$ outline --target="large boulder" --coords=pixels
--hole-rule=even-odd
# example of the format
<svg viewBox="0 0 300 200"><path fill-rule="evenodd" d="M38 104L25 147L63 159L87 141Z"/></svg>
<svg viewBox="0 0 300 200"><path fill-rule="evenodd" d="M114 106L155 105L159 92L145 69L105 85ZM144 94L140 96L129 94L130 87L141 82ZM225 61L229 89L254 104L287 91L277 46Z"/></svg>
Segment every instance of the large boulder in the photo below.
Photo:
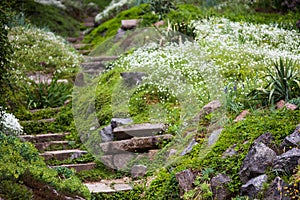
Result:
<svg viewBox="0 0 300 200"><path fill-rule="evenodd" d="M189 169L176 173L176 178L179 184L180 193L183 194L183 193L193 189L194 185L193 184L195 180L196 177L194 173L191 169Z"/></svg>
<svg viewBox="0 0 300 200"><path fill-rule="evenodd" d="M288 200L292 199L288 196L288 193L286 189L283 189L289 185L283 181L280 177L276 177L270 185L268 190L265 194L264 196L265 196L264 200Z"/></svg>
<svg viewBox="0 0 300 200"><path fill-rule="evenodd" d="M212 178L210 182L211 187L213 195L213 198L219 200L226 200L231 198L231 196L230 192L227 188L226 186L231 180L227 175L223 174L218 174L218 175Z"/></svg>
<svg viewBox="0 0 300 200"><path fill-rule="evenodd" d="M276 154L273 150L268 147L263 143L254 143L251 148L243 162L239 175L242 182L245 183L252 178L265 173L268 167L271 166L276 158Z"/></svg>
<svg viewBox="0 0 300 200"><path fill-rule="evenodd" d="M291 135L287 136L283 141L280 146L280 149L284 151L286 151L290 149L295 147L298 148L300 147L300 124L299 124Z"/></svg>
<svg viewBox="0 0 300 200"><path fill-rule="evenodd" d="M263 185L267 180L267 175L263 174L248 181L246 184L242 185L241 190L241 194L245 196L248 196L250 199L254 199L261 190L263 186Z"/></svg>
<svg viewBox="0 0 300 200"><path fill-rule="evenodd" d="M292 174L294 169L299 165L300 153L300 149L296 148L294 148L282 154L283 155L278 156L274 162L274 166L273 169L278 171L282 171L289 174Z"/></svg>

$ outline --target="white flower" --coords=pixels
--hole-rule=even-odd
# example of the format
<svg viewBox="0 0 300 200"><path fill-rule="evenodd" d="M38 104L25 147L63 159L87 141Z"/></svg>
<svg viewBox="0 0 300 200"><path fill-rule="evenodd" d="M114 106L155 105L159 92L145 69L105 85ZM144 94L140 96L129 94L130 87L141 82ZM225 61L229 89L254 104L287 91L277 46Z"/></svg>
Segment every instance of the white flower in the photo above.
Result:
<svg viewBox="0 0 300 200"><path fill-rule="evenodd" d="M1 128L4 133L8 135L17 135L24 134L23 131L23 127L19 124L18 120L14 115L10 113L6 113L5 111L0 111L1 112L0 117L3 117L0 120ZM0 109L2 109L1 107Z"/></svg>

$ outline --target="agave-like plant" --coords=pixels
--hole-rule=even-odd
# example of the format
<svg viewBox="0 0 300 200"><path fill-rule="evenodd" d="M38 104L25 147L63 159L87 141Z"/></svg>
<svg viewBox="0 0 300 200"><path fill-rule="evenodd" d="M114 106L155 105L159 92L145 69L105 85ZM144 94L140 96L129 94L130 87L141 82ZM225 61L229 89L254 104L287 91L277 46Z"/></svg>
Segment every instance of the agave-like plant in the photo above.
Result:
<svg viewBox="0 0 300 200"><path fill-rule="evenodd" d="M264 77L268 80L268 84L265 87L253 90L249 95L253 97L253 99L257 100L261 100L263 104L270 104L276 102L280 100L285 100L286 102L294 98L299 97L300 93L300 74L299 67L297 62L290 59L284 59L280 58L279 61L273 62L273 68L268 68L266 77Z"/></svg>

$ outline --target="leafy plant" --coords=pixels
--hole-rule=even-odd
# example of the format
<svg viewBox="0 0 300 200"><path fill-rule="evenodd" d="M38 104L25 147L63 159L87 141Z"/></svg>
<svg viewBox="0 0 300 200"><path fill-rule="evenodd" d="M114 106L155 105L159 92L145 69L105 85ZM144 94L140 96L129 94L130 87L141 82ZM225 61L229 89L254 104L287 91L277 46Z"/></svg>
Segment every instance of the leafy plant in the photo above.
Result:
<svg viewBox="0 0 300 200"><path fill-rule="evenodd" d="M52 80L49 86L47 82L35 83L33 81L33 87L31 88L25 87L26 92L28 97L27 101L27 105L28 109L46 108L49 107L58 107L63 105L65 101L71 97L71 93L72 87L70 84L62 83L58 82L58 78L55 76Z"/></svg>
<svg viewBox="0 0 300 200"><path fill-rule="evenodd" d="M273 65L274 69L267 69L267 73L266 78L268 78L268 82L265 87L253 90L248 96L253 97L253 99L257 99L261 100L263 104L270 104L276 102L280 100L285 100L286 102L293 98L299 97L300 82L299 73L300 73L297 67L297 62L288 59L284 60L285 59L280 58L278 62L274 62Z"/></svg>

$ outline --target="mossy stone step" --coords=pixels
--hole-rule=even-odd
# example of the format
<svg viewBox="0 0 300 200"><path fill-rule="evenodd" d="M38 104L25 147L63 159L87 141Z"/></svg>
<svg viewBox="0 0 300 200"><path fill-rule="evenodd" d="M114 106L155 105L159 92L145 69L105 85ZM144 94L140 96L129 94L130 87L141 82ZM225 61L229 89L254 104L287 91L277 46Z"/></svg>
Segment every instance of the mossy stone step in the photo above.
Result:
<svg viewBox="0 0 300 200"><path fill-rule="evenodd" d="M84 163L76 164L67 164L56 166L52 166L49 168L61 167L65 167L71 169L75 169L76 172L79 172L85 170L91 170L95 168L96 167L96 163L92 162L88 163Z"/></svg>
<svg viewBox="0 0 300 200"><path fill-rule="evenodd" d="M46 110L47 111L59 112L63 107L54 107L56 108L51 108L37 109L29 110L30 112L34 114L34 113L43 112Z"/></svg>
<svg viewBox="0 0 300 200"><path fill-rule="evenodd" d="M29 135L25 135L17 136L24 141L26 141L34 143L38 143L54 141L60 141L64 139L65 137L66 136L70 134L69 132L64 132L66 133L49 133L45 134Z"/></svg>
<svg viewBox="0 0 300 200"><path fill-rule="evenodd" d="M144 137L135 137L130 139L118 141L114 141L102 143L100 143L100 147L101 147L103 152L107 154L111 154L123 152L125 151L130 152L146 152L149 150L154 149L158 149L159 147L163 142L169 141L174 137L170 134L166 134L162 135Z"/></svg>
<svg viewBox="0 0 300 200"><path fill-rule="evenodd" d="M153 124L149 123L145 123L143 124L135 124L131 125L121 126L116 127L113 131L113 133L115 140L122 140L129 139L133 137L144 137L158 135L156 134L164 132L165 128L165 126L163 123Z"/></svg>
<svg viewBox="0 0 300 200"><path fill-rule="evenodd" d="M109 184L102 182L96 182L94 183L85 183L84 185L88 187L89 191L92 193L113 193L120 192L129 191L133 189L131 185L127 183L117 183L111 182L114 184Z"/></svg>
<svg viewBox="0 0 300 200"><path fill-rule="evenodd" d="M84 58L85 62L103 62L116 60L118 57L119 56L85 56Z"/></svg>
<svg viewBox="0 0 300 200"><path fill-rule="evenodd" d="M82 155L87 154L87 151L85 151L77 149L72 149L68 150L63 150L53 151L49 151L42 153L40 153L40 156L44 157L44 158L46 161L51 159L54 158L54 159L62 161L68 159L73 159L78 158Z"/></svg>
<svg viewBox="0 0 300 200"><path fill-rule="evenodd" d="M90 44L78 43L77 44L73 44L73 47L77 50L78 50L82 49L86 47L90 47L91 45Z"/></svg>
<svg viewBox="0 0 300 200"><path fill-rule="evenodd" d="M92 51L90 50L79 50L77 51L83 55L87 55Z"/></svg>
<svg viewBox="0 0 300 200"><path fill-rule="evenodd" d="M59 149L60 150L64 150L74 148L72 144L72 143L76 143L73 141L51 141L47 142L42 142L36 143L34 144L36 148L40 151L49 150L55 150L53 149L57 150Z"/></svg>
<svg viewBox="0 0 300 200"><path fill-rule="evenodd" d="M55 122L56 119L54 118L50 118L46 119L32 120L20 121L20 123L21 125L33 123L50 123Z"/></svg>
<svg viewBox="0 0 300 200"><path fill-rule="evenodd" d="M104 63L102 62L96 61L98 62L85 62L81 64L82 68L85 70L91 70L89 69L98 70L104 70L106 68Z"/></svg>

